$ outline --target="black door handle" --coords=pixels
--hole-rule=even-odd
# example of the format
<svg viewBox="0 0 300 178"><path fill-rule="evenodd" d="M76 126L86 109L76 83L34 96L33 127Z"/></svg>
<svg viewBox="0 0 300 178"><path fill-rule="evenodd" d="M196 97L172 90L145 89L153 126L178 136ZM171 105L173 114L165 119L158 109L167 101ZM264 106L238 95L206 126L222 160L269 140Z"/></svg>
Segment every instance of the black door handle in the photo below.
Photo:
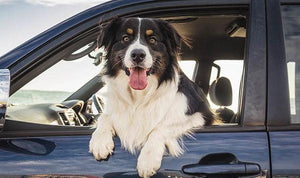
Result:
<svg viewBox="0 0 300 178"><path fill-rule="evenodd" d="M219 176L226 177L226 175L229 177L249 176L254 175L258 175L262 173L260 165L256 163L242 162L237 159L233 154L229 153L218 153L214 154L211 154L207 155L200 160L199 163L195 164L184 165L181 170L186 174L207 177L214 177Z"/></svg>

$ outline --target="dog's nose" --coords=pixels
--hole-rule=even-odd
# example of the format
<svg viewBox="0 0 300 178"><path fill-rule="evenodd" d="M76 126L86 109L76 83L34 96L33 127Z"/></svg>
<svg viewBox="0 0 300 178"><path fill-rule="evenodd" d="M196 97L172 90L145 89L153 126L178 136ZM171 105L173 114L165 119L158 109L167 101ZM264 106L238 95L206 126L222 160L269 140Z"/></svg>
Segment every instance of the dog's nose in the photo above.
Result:
<svg viewBox="0 0 300 178"><path fill-rule="evenodd" d="M142 49L134 49L131 53L131 57L134 62L138 64L139 63L143 61L145 59L146 55L145 51Z"/></svg>

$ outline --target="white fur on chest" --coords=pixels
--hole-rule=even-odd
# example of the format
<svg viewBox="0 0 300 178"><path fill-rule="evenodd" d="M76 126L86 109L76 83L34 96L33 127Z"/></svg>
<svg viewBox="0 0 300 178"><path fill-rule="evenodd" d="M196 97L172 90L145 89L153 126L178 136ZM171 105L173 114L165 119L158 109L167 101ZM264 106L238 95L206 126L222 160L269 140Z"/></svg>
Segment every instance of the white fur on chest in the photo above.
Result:
<svg viewBox="0 0 300 178"><path fill-rule="evenodd" d="M162 83L158 89L157 86L157 80L152 76L148 77L149 83L146 89L141 91L130 89L128 85L128 78L125 74L121 73L115 78L106 78L107 90L105 101L106 107L105 105L104 113L108 115L112 121L115 132L120 138L123 146L132 153L141 148L147 140L148 135L157 127L171 127L176 124L184 124L187 118L185 114L187 107L186 97L182 94L177 92L178 88L178 74L173 81Z"/></svg>
<svg viewBox="0 0 300 178"><path fill-rule="evenodd" d="M204 120L201 113L197 112L191 115L186 115L188 104L186 96L182 93L178 91L178 74L175 75L175 79L168 82L164 82L157 88L157 79L153 76L148 77L148 84L145 90L132 90L128 85L128 78L125 74L120 72L115 78L106 78L107 92L104 96L104 111L98 121L97 129L94 132L90 141L90 151L97 160L105 159L113 153L114 143L112 138L116 133L119 137L123 147L132 153L136 153L137 150L141 150L138 158L137 167L140 176L144 177L148 177L152 175L159 169L163 155L167 149L170 155L174 156L178 156L183 153L181 138L184 135L190 135L194 129L203 126Z"/></svg>

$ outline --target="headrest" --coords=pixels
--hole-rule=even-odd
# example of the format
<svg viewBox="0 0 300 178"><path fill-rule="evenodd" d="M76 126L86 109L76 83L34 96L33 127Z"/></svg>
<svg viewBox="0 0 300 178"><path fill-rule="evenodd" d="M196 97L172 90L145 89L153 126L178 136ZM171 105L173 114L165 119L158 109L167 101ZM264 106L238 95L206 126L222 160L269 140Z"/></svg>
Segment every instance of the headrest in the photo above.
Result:
<svg viewBox="0 0 300 178"><path fill-rule="evenodd" d="M232 103L232 89L230 80L225 77L221 77L214 80L209 89L209 94L211 99L214 104L221 106L230 106Z"/></svg>

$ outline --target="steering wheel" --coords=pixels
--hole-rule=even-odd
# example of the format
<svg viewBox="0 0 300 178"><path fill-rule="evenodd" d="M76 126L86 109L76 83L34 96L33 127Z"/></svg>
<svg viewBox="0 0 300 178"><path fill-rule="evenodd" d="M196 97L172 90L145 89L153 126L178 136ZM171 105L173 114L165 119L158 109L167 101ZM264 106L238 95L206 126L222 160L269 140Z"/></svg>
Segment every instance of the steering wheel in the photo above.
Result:
<svg viewBox="0 0 300 178"><path fill-rule="evenodd" d="M103 103L101 99L102 98L99 98L95 93L92 97L92 105L93 103L92 108L94 107L95 108L97 112L96 114L101 114L103 111L103 106L102 102Z"/></svg>

